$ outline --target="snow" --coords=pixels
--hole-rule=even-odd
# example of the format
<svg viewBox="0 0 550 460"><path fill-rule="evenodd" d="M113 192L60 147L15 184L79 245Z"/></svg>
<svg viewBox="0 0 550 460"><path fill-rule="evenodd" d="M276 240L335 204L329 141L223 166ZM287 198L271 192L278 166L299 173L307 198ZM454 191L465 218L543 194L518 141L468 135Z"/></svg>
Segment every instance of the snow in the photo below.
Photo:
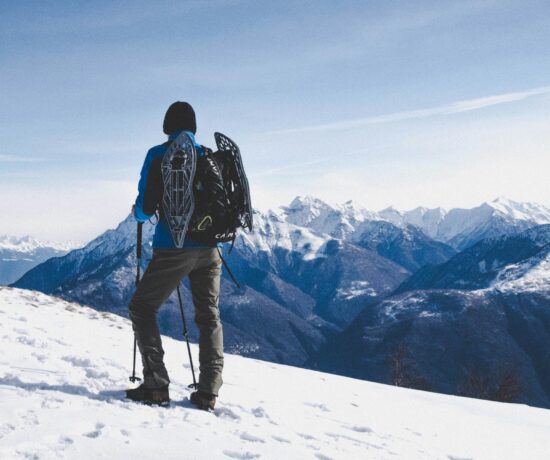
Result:
<svg viewBox="0 0 550 460"><path fill-rule="evenodd" d="M487 227L491 227L494 219L502 219L513 230L516 224L523 228L550 223L550 208L536 203L518 202L502 197L469 209L455 208L448 210L439 207L435 208L418 207L411 210L403 211L391 206L379 211L371 211L351 199L342 204L330 204L312 196L298 196L290 204L264 214L264 218L276 217L278 221L285 222L300 227L307 227L319 235L327 235L333 238L344 239L357 234L358 228L363 224L375 221L385 221L401 228L411 225L421 229L428 236L438 241L449 242L458 236L464 239Z"/></svg>
<svg viewBox="0 0 550 460"><path fill-rule="evenodd" d="M530 258L515 264L508 265L499 272L492 285L491 288L502 291L550 293L550 251L540 251L542 252Z"/></svg>
<svg viewBox="0 0 550 460"><path fill-rule="evenodd" d="M436 238L438 234L438 229L446 214L445 210L439 207L438 208L430 209L423 207L418 207L414 209L403 213L403 218L405 223L416 226L424 231L424 233L432 238Z"/></svg>
<svg viewBox="0 0 550 460"><path fill-rule="evenodd" d="M27 236L20 237L9 235L2 235L0 238L0 250L13 251L19 253L25 253L29 254L34 252L38 249L44 248L56 250L62 252L67 252L81 246L79 243L71 241L67 242L63 242L41 241L27 235Z"/></svg>
<svg viewBox="0 0 550 460"><path fill-rule="evenodd" d="M523 203L514 201L504 197L499 197L488 204L501 213L509 216L517 220L524 220L531 221L539 225L543 224L550 223L550 209L536 203Z"/></svg>
<svg viewBox="0 0 550 460"><path fill-rule="evenodd" d="M234 356L227 354L223 385L215 414L193 409L188 400L190 375L183 343L164 337L165 358L172 379L171 390L172 404L169 409L143 406L123 399L123 389L127 386L131 363L132 337L129 321L112 314L99 312L35 292L0 287L0 335L4 351L0 360L0 459L97 459L215 459L219 458L312 459L520 459L547 459L550 448L550 412L543 409L455 397L399 388ZM193 354L197 360L197 347L192 345Z"/></svg>
<svg viewBox="0 0 550 460"><path fill-rule="evenodd" d="M254 231L250 233L248 232L240 232L238 238L240 238L243 249L255 253L262 251L272 255L274 249L279 248L292 252L296 252L300 254L304 260L311 260L323 255L322 250L331 238L325 234L320 234L306 227L303 227L284 221L280 215L275 212L271 211L265 215L258 213L254 213Z"/></svg>
<svg viewBox="0 0 550 460"><path fill-rule="evenodd" d="M336 296L343 299L348 300L352 299L356 297L367 295L368 296L375 296L378 294L375 289L373 289L368 281L360 281L354 280L349 283L349 286L342 288L337 289Z"/></svg>
<svg viewBox="0 0 550 460"><path fill-rule="evenodd" d="M391 206L379 211L378 214L382 220L386 220L391 223L397 226L402 226L404 223L403 217L403 213L392 206Z"/></svg>

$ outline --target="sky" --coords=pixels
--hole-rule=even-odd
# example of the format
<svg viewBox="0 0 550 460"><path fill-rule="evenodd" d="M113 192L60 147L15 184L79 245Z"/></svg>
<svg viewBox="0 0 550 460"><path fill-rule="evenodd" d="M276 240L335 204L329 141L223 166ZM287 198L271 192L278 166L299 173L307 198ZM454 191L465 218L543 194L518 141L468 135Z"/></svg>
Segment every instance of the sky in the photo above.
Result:
<svg viewBox="0 0 550 460"><path fill-rule="evenodd" d="M134 201L139 174L147 149L165 141L161 123L168 105L177 100L190 101L197 114L197 141L213 147L213 131L221 131L239 143L251 186L253 206L263 209L289 203L296 195L313 195L334 204L351 199L375 211L391 205L404 210L418 206L471 207L500 196L519 201L534 201L550 206L548 175L550 168L550 6L547 1L478 0L474 1L256 1L222 0L137 2L32 1L0 3L0 210L0 234L31 235L44 239L86 241L123 220Z"/></svg>

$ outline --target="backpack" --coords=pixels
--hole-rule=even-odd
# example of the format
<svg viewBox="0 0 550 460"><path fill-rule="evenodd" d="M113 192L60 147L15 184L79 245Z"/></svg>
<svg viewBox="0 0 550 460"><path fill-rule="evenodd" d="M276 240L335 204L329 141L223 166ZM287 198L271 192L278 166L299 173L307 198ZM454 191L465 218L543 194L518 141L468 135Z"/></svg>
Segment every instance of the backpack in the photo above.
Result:
<svg viewBox="0 0 550 460"><path fill-rule="evenodd" d="M184 131L175 140L168 143L166 153L154 160L150 168L144 200L144 212L149 213L158 206L160 217L167 220L176 247L181 248L187 234L196 242L208 245L225 242L234 242L238 228L252 230L253 222L249 187L238 146L226 136L220 133L214 133L218 150L214 152L203 146L204 155L199 157L189 136Z"/></svg>

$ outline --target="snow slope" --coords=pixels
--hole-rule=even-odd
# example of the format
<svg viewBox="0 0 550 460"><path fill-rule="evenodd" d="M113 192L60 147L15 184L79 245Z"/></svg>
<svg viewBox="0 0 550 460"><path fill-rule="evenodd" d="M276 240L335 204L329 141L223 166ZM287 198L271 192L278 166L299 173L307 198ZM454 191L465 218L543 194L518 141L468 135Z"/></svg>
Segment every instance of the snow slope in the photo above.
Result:
<svg viewBox="0 0 550 460"><path fill-rule="evenodd" d="M550 247L548 249L528 259L515 264L511 264L507 266L499 272L492 286L493 288L501 291L524 292L537 292L542 293L550 291Z"/></svg>
<svg viewBox="0 0 550 460"><path fill-rule="evenodd" d="M191 408L187 399L190 376L183 343L164 337L167 365L172 377L171 394L173 402L169 409L142 406L122 399L122 390L128 384L132 339L129 321L112 314L99 312L35 292L0 287L0 334L3 350L0 362L0 458L157 459L227 458L306 459L492 459L546 459L550 446L550 411L525 406L473 400L403 389L234 356L227 356L224 387L214 415Z"/></svg>

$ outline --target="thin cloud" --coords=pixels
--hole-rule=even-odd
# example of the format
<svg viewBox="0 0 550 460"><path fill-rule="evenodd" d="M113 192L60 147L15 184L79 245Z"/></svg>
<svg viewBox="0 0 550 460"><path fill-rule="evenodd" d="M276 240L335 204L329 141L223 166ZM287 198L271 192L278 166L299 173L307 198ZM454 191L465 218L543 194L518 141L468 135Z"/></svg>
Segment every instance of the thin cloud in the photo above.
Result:
<svg viewBox="0 0 550 460"><path fill-rule="evenodd" d="M4 154L0 154L0 162L9 162L16 163L21 162L25 163L30 162L39 162L46 161L42 158L26 157L16 155Z"/></svg>
<svg viewBox="0 0 550 460"><path fill-rule="evenodd" d="M321 164L335 160L335 155L326 156L312 160L302 162L298 162L278 167L271 168L251 174L250 177L255 179L263 177L282 174L288 176L290 172L299 171L299 174L303 176L305 173L303 169L304 168ZM391 144L382 145L377 147L367 148L338 153L338 159L340 160L344 157L355 156L359 154L376 152L398 145L396 142Z"/></svg>
<svg viewBox="0 0 550 460"><path fill-rule="evenodd" d="M351 120L287 129L272 131L265 134L283 134L329 130L351 129L376 124L392 123L400 121L438 116L445 116L460 113L478 110L489 107L502 104L521 101L532 97L550 94L550 86L546 86L525 91L508 93L479 98L451 103L446 105L429 108L398 112L382 115Z"/></svg>
<svg viewBox="0 0 550 460"><path fill-rule="evenodd" d="M330 160L330 158L321 158L314 160L303 162L296 163L279 167L272 168L265 170L261 171L251 175L251 178L257 178L279 174L286 174L290 171L294 171L295 169L320 164Z"/></svg>

